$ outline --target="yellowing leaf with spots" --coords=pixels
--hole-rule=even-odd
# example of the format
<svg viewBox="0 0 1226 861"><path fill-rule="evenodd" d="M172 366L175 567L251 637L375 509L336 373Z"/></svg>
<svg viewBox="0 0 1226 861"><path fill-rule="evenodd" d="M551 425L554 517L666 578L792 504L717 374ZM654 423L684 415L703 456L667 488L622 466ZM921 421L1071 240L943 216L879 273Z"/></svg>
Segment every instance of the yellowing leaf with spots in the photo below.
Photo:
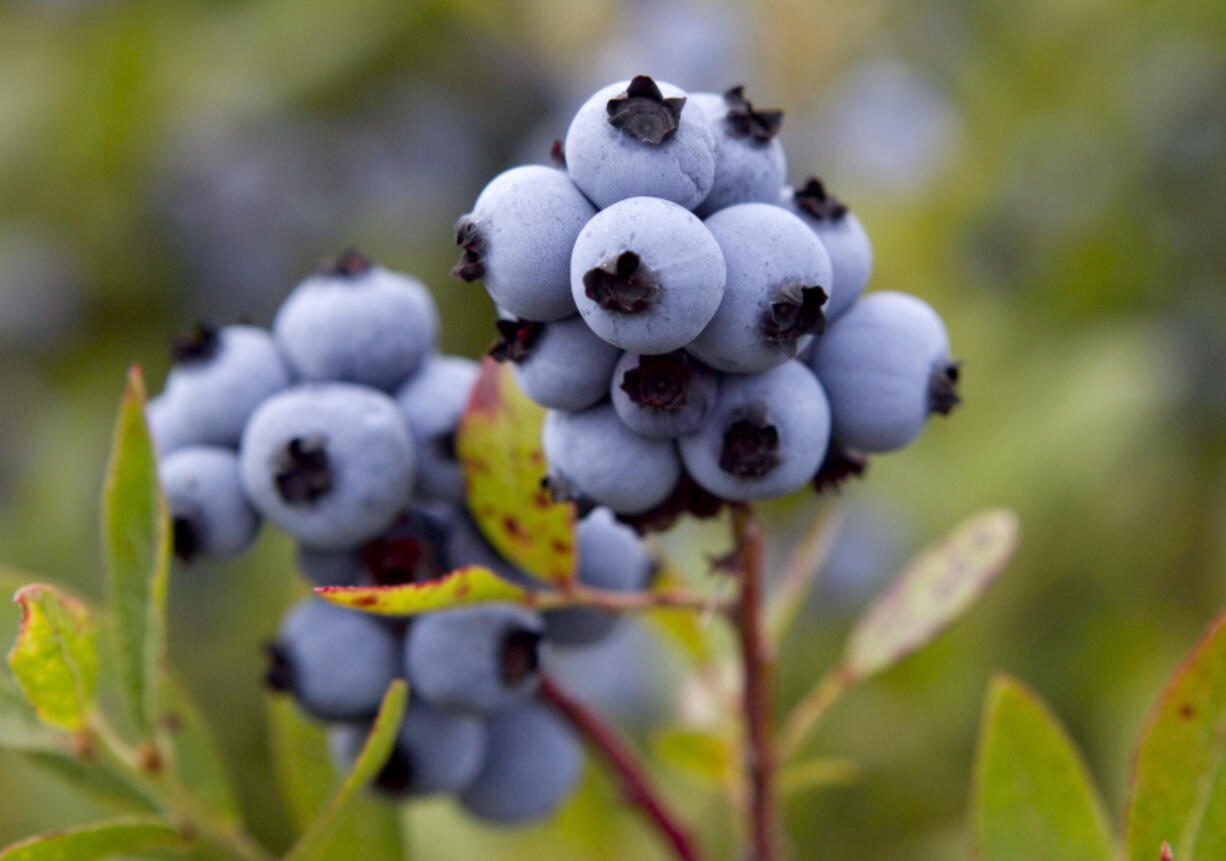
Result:
<svg viewBox="0 0 1226 861"><path fill-rule="evenodd" d="M466 605L496 601L533 602L534 593L499 577L488 569L476 566L455 570L439 580L425 583L380 587L322 587L314 590L323 598L335 604L381 615L414 615Z"/></svg>
<svg viewBox="0 0 1226 861"><path fill-rule="evenodd" d="M8 662L16 680L42 720L53 727L73 732L84 727L92 702L98 670L94 628L85 605L48 585L33 584L21 588L13 599L22 609L22 618L15 643L8 655Z"/></svg>
<svg viewBox="0 0 1226 861"><path fill-rule="evenodd" d="M487 358L483 364L467 410L461 422L457 439L457 449L466 480L469 506L483 534L504 558L530 573L552 584L566 583L574 576L576 561L572 504L554 502L542 484L547 469L540 441L545 411L526 397L515 384L510 367Z"/></svg>

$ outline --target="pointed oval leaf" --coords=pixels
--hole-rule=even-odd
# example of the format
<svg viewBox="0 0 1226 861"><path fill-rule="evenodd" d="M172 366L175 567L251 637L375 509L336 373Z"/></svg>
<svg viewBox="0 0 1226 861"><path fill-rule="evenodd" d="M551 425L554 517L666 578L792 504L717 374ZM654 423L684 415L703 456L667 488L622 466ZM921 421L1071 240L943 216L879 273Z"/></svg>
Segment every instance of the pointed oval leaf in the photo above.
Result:
<svg viewBox="0 0 1226 861"><path fill-rule="evenodd" d="M944 538L921 552L862 616L849 638L843 665L846 672L855 679L862 679L890 667L916 651L946 629L968 609L1002 570L1017 546L1018 522L1015 513L999 509L980 513L963 522Z"/></svg>
<svg viewBox="0 0 1226 861"><path fill-rule="evenodd" d="M1105 810L1077 749L1042 701L1017 681L1001 675L992 681L987 697L976 761L976 784L973 802L974 834L978 857L986 861L1030 861L1037 859L1080 861L1111 861L1115 855Z"/></svg>
<svg viewBox="0 0 1226 861"><path fill-rule="evenodd" d="M496 550L511 563L550 583L565 583L574 576L576 561L572 504L554 502L541 484L546 475L546 464L540 441L545 411L527 398L515 383L509 366L486 358L459 428L456 445L467 483L469 506L480 529Z"/></svg>
<svg viewBox="0 0 1226 861"><path fill-rule="evenodd" d="M454 571L439 579L425 583L383 587L318 587L314 591L324 599L338 605L382 615L413 615L472 604L501 601L534 603L536 593L501 578L488 569L480 566L472 566Z"/></svg>
<svg viewBox="0 0 1226 861"><path fill-rule="evenodd" d="M122 819L69 829L31 838L9 846L0 852L0 859L7 861L89 861L122 855L126 856L181 842L183 838L173 827L158 819L141 817Z"/></svg>
<svg viewBox="0 0 1226 861"><path fill-rule="evenodd" d="M1162 841L1169 841L1179 861L1204 861L1219 858L1226 843L1226 622L1224 614L1173 676L1156 704L1135 756L1127 825L1128 858L1151 860Z"/></svg>
<svg viewBox="0 0 1226 861"><path fill-rule="evenodd" d="M21 606L22 618L15 643L8 655L8 661L14 677L42 720L47 724L66 731L83 729L92 704L98 669L98 662L93 624L86 606L49 585L33 584L19 590L13 600Z"/></svg>
<svg viewBox="0 0 1226 861"><path fill-rule="evenodd" d="M170 534L166 503L158 481L156 457L144 413L145 389L139 369L131 369L115 425L102 502L102 525L113 638L121 687L134 726L145 739L151 737L159 687L156 682L165 649L165 607L170 545Z"/></svg>
<svg viewBox="0 0 1226 861"><path fill-rule="evenodd" d="M783 795L850 784L862 779L863 771L860 765L853 760L841 758L815 758L787 764L779 772L779 790Z"/></svg>

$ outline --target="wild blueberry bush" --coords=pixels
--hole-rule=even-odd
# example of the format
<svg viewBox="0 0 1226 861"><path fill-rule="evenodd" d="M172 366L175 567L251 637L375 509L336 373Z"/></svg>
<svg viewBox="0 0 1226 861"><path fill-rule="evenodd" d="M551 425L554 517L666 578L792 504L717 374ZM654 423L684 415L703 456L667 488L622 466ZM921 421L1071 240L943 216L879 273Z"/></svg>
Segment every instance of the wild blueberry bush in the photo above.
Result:
<svg viewBox="0 0 1226 861"><path fill-rule="evenodd" d="M105 609L38 582L16 591L24 618L0 685L0 742L109 800L127 816L14 844L0 858L92 858L184 849L204 857L269 858L272 853L249 834L202 716L164 665L169 572L245 551L266 521L294 540L298 570L314 591L268 630L267 675L271 705L283 790L303 829L285 858L405 857L403 838L387 811L416 796L448 795L475 819L509 828L550 818L577 788L587 753L611 770L624 800L680 859L733 855L767 861L789 855L777 814L784 774L792 785L829 779L830 763L802 758L804 743L841 695L922 647L958 617L1004 567L1017 541L1017 520L1004 509L979 513L919 555L855 624L841 658L785 716L774 710L774 657L813 581L829 527L820 521L775 574L764 570L765 531L751 505L802 491L828 493L865 471L869 456L906 448L934 416L955 409L960 368L939 315L918 297L887 290L868 292L874 252L860 220L815 177L788 187L779 110L758 108L742 89L694 94L643 75L599 89L580 109L553 154L557 166L518 166L492 179L457 225L458 279L483 282L496 308L498 337L483 363L437 353L440 319L425 285L351 250L323 264L288 295L268 331L250 325L202 326L173 344L175 364L160 395L146 402L140 372L132 372L120 409L102 505L109 595ZM680 618L735 680L729 733L708 740L738 763L729 793L740 851L695 819L615 725L568 686L565 655L607 644L626 614ZM981 858L1114 858L1118 852L1107 817L1078 755L1047 711L1021 684L1001 676L989 692L974 788L973 842ZM1139 747L1126 836L1129 857L1208 857L1226 845L1226 788L1218 787L1222 745L1209 743L1226 717L1226 639L1216 630L1170 684ZM679 571L650 536L686 517L727 519L731 548L706 571ZM311 742L311 726L326 726L326 754Z"/></svg>

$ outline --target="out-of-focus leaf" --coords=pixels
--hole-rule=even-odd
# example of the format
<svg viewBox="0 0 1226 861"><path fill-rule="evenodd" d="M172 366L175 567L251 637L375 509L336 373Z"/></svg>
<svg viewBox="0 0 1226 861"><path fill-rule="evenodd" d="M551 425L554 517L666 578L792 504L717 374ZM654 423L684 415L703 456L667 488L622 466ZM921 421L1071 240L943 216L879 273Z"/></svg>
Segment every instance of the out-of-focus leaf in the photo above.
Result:
<svg viewBox="0 0 1226 861"><path fill-rule="evenodd" d="M505 559L550 583L564 583L573 578L576 567L573 505L555 503L541 484L546 475L546 464L541 445L541 432L545 411L526 397L516 386L509 366L487 359L483 364L468 407L460 423L456 445L467 483L469 506L482 532Z"/></svg>
<svg viewBox="0 0 1226 861"><path fill-rule="evenodd" d="M1017 681L1003 676L994 679L988 692L978 750L973 808L975 843L978 855L984 861L1033 861L1040 858L1055 861L1111 861L1114 855L1109 823L1101 801L1076 748L1043 703Z"/></svg>
<svg viewBox="0 0 1226 861"><path fill-rule="evenodd" d="M180 842L183 837L172 827L159 819L142 817L117 820L69 829L31 838L9 846L0 852L2 861L91 861L123 855L127 856L147 850Z"/></svg>
<svg viewBox="0 0 1226 861"><path fill-rule="evenodd" d="M112 770L96 759L84 759L65 752L45 751L28 751L23 755L27 761L59 778L83 795L109 808L119 811L150 812L157 810L156 804L126 777Z"/></svg>
<svg viewBox="0 0 1226 861"><path fill-rule="evenodd" d="M15 644L8 655L8 661L17 682L44 722L61 730L76 731L84 727L91 707L97 678L98 662L93 624L85 605L46 584L32 584L19 589L14 600L22 607L22 619Z"/></svg>
<svg viewBox="0 0 1226 861"><path fill-rule="evenodd" d="M499 601L536 603L536 593L502 579L488 569L478 566L473 566L456 570L437 580L424 583L382 587L319 587L314 591L326 600L338 605L383 615L413 615L466 605Z"/></svg>
<svg viewBox="0 0 1226 861"><path fill-rule="evenodd" d="M1178 861L1204 861L1220 858L1226 846L1226 618L1224 614L1174 675L1162 694L1142 736L1135 756L1127 825L1128 859L1152 859L1163 840L1170 842Z"/></svg>
<svg viewBox="0 0 1226 861"><path fill-rule="evenodd" d="M206 804L223 824L236 825L240 820L239 806L219 749L212 732L189 693L177 680L167 677L163 700L165 710L161 722L162 731L167 739L175 761L175 769L182 781Z"/></svg>
<svg viewBox="0 0 1226 861"><path fill-rule="evenodd" d="M152 734L159 690L157 682L165 647L165 607L170 547L170 535L166 503L158 481L156 458L144 413L145 389L139 369L131 369L115 426L102 501L102 526L115 656L122 689L134 727L147 740Z"/></svg>
<svg viewBox="0 0 1226 861"><path fill-rule="evenodd" d="M22 751L59 750L63 742L39 720L33 708L7 673L0 671L0 747Z"/></svg>
<svg viewBox="0 0 1226 861"><path fill-rule="evenodd" d="M645 619L676 644L696 663L710 659L713 652L707 630L710 619L689 609L655 608L643 614ZM664 559L653 580L653 590L662 591L684 587L685 579L671 560Z"/></svg>
<svg viewBox="0 0 1226 861"><path fill-rule="evenodd" d="M401 679L392 684L384 698L367 740L348 775L309 827L285 857L289 861L301 861L326 858L333 834L351 808L359 791L375 777L386 762L392 750L407 702L407 686Z"/></svg>
<svg viewBox="0 0 1226 861"><path fill-rule="evenodd" d="M785 794L849 784L859 780L862 774L862 769L857 763L849 759L831 758L816 758L788 764L780 770L778 777L780 791Z"/></svg>
<svg viewBox="0 0 1226 861"><path fill-rule="evenodd" d="M657 759L663 764L701 783L717 786L722 786L734 775L737 767L735 750L729 739L712 733L695 730L674 728L660 731L652 737L652 748Z"/></svg>

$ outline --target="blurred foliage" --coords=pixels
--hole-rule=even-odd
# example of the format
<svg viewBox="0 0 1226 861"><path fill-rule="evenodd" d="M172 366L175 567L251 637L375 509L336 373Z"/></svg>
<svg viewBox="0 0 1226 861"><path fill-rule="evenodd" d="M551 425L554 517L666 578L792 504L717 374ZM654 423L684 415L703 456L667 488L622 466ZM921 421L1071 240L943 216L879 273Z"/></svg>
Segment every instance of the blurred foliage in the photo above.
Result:
<svg viewBox="0 0 1226 861"><path fill-rule="evenodd" d="M876 460L866 483L846 493L849 510L871 512L876 525L839 552L845 575L829 579L797 625L783 657L782 700L797 700L830 662L870 589L861 586L969 512L994 504L1018 510L1025 534L1021 556L979 609L927 652L878 678L834 711L808 753L852 755L863 765L858 783L796 791L787 806L798 857L925 859L962 858L975 726L989 672L1001 667L1027 680L1064 719L1117 817L1123 806L1128 753L1160 682L1226 600L1226 244L1226 18L1219 0L1079 0L814 3L798 0L654 2L289 0L3 0L0 4L0 335L0 558L99 597L97 501L116 392L133 360L161 379L167 335L199 318L261 322L314 260L353 242L432 285L446 323L445 349L475 356L490 339L492 313L481 291L448 279L453 223L492 174L522 159L541 160L579 102L596 85L643 70L697 89L744 81L759 98L789 108L783 134L794 180L816 170L861 214L878 250L875 284L919 293L946 316L957 353L967 361L964 409L905 454ZM217 731L257 834L284 848L290 820L273 794L259 687L259 647L296 591L288 544L267 530L255 553L234 564L173 572L170 601L172 658ZM421 857L656 857L650 836L632 818L607 816L616 790L598 774L554 824L510 834L477 827L441 801L409 813L410 836ZM97 817L101 809L9 755L0 755L0 841ZM809 498L771 508L779 549L806 529L817 503ZM726 549L724 537L691 523L666 540L685 560ZM715 797L678 782L694 819L717 823ZM0 610L7 641L17 608Z"/></svg>

